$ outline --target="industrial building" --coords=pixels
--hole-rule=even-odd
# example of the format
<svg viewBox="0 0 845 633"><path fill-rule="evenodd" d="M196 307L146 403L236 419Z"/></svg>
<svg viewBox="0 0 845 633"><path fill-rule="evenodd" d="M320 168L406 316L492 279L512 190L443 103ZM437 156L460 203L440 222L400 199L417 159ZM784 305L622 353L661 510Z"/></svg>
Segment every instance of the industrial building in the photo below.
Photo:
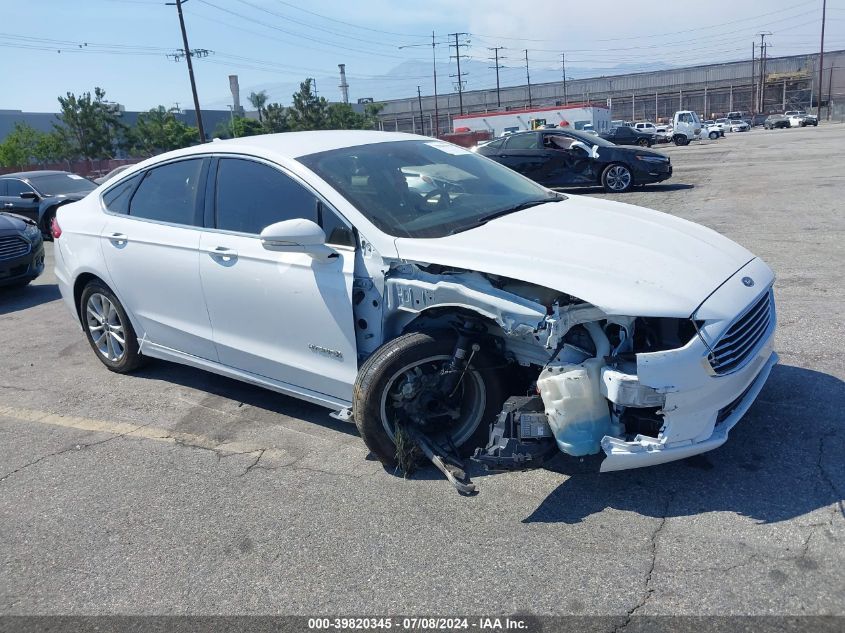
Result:
<svg viewBox="0 0 845 633"><path fill-rule="evenodd" d="M825 52L821 86L819 82L818 53L766 58L761 89L760 60L749 60L656 71L535 84L530 87L530 104L528 85L501 88L498 95L502 105L497 107L497 89L464 91L462 95L463 109L461 113L457 93L439 94L436 106L434 96L422 96L421 103L417 96L387 101L379 119L382 129L430 134L449 131L454 128L453 118L460 115L557 106L578 103L600 103L609 107L612 119L657 121L670 118L676 110L694 110L709 118L732 111L771 112L815 107L821 99L823 118L845 119L845 50ZM758 106L762 88L762 107Z"/></svg>

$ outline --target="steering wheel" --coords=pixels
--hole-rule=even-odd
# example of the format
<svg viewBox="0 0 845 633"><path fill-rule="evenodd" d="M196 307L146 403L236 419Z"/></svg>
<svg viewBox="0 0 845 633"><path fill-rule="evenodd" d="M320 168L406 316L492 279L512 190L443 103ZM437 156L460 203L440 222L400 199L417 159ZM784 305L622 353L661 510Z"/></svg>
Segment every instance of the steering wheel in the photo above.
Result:
<svg viewBox="0 0 845 633"><path fill-rule="evenodd" d="M441 186L425 194L424 199L427 207L433 198L438 198L435 206L437 210L447 209L451 206L452 202L448 191Z"/></svg>

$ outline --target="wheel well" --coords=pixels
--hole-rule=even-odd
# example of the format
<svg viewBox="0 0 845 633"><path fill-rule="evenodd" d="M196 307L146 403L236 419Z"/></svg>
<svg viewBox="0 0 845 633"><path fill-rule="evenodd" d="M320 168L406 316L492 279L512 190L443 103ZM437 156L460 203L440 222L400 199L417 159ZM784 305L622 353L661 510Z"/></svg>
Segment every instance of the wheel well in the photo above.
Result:
<svg viewBox="0 0 845 633"><path fill-rule="evenodd" d="M500 326L492 319L472 309L452 306L444 306L440 307L434 306L421 312L402 326L400 334L425 331L447 327L453 324L459 325L468 320L477 323L486 327L488 331L501 331Z"/></svg>
<svg viewBox="0 0 845 633"><path fill-rule="evenodd" d="M91 273L81 273L74 283L73 293L75 309L81 324L82 322L82 316L80 306L81 295L86 285L92 281L97 281L108 287L108 286L102 279Z"/></svg>

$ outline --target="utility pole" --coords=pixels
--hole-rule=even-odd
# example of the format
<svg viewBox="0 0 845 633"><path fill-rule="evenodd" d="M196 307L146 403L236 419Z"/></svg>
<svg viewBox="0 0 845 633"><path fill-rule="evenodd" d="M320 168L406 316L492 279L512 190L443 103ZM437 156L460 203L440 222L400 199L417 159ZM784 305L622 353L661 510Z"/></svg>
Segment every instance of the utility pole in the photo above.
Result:
<svg viewBox="0 0 845 633"><path fill-rule="evenodd" d="M532 107L531 87L528 60L528 50L526 49L524 50L525 56L525 63L527 84L528 102L528 108Z"/></svg>
<svg viewBox="0 0 845 633"><path fill-rule="evenodd" d="M422 105L421 94L421 89L419 85L417 86L418 92L418 101L420 113L421 125L421 132L424 133L424 117Z"/></svg>
<svg viewBox="0 0 845 633"><path fill-rule="evenodd" d="M504 67L499 64L499 59L505 59L504 57L500 58L497 52L505 47L498 46L500 47L493 47L487 49L494 51L494 58L487 58L494 61L494 66L490 68L494 68L496 73L496 83L497 105L498 108L501 108L500 95L500 89L499 70Z"/></svg>
<svg viewBox="0 0 845 633"><path fill-rule="evenodd" d="M195 109L197 121L197 125L201 143L206 142L200 107L196 85L192 63L192 55L200 53L191 50L189 46L185 24L182 9L182 3L188 0L175 0L175 2L166 3L171 6L176 5L181 29L184 49L183 49L187 64ZM208 51L204 51L205 55L197 55L202 56L208 55Z"/></svg>
<svg viewBox="0 0 845 633"><path fill-rule="evenodd" d="M767 35L771 35L771 32L762 32L758 34L761 38L760 49L760 72L759 83L760 87L758 93L758 112L763 113L765 106L765 64L768 46L765 42L765 38Z"/></svg>
<svg viewBox="0 0 845 633"><path fill-rule="evenodd" d="M821 36L819 62L819 95L817 109L817 119L821 120L821 102L823 75L824 47L824 37L826 14L826 0L823 0L823 7L821 27ZM810 103L810 107L812 107L812 103ZM831 80L832 78L832 72L831 74Z"/></svg>
<svg viewBox="0 0 845 633"><path fill-rule="evenodd" d="M561 53L562 70L563 92L564 101L564 105L568 105L567 91L566 82L565 59L565 53Z"/></svg>
<svg viewBox="0 0 845 633"><path fill-rule="evenodd" d="M433 66L434 97L434 108L435 112L434 117L434 136L439 137L439 121L438 98L437 86L436 63L436 54L435 33L433 29L432 34L432 44Z"/></svg>
<svg viewBox="0 0 845 633"><path fill-rule="evenodd" d="M756 43L752 42L752 50L751 73L751 96L750 94L751 102L751 111L754 113L758 113L757 109L756 82L755 78L756 50Z"/></svg>
<svg viewBox="0 0 845 633"><path fill-rule="evenodd" d="M454 46L455 50L455 55L449 57L456 59L457 65L457 75L450 75L450 77L457 77L457 87L459 99L459 111L462 116L464 112L462 99L463 83L460 62L461 58L467 56L460 53L460 48L468 46L468 43L464 42L464 43L459 42L459 37L468 35L468 33L454 33L449 35L450 37L454 36L455 40L454 45L450 44L450 47Z"/></svg>

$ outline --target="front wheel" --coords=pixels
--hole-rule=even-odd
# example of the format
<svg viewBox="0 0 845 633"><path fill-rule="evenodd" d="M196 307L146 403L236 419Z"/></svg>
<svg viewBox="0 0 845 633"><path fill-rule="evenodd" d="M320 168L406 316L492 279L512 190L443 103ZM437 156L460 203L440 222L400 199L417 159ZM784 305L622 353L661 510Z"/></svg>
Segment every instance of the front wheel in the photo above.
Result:
<svg viewBox="0 0 845 633"><path fill-rule="evenodd" d="M489 425L500 412L504 399L500 375L503 364L496 356L484 350L473 353L456 386L447 394L442 388L444 373L454 352L456 337L451 331L409 333L387 342L365 362L359 371L353 390L353 416L364 443L383 464L393 467L397 464L397 429L411 427L433 439L453 444L462 455L469 455L477 447L483 447L487 442Z"/></svg>
<svg viewBox="0 0 845 633"><path fill-rule="evenodd" d="M678 146L683 146L689 144L689 141L685 136L681 135L676 135L673 140L677 147Z"/></svg>
<svg viewBox="0 0 845 633"><path fill-rule="evenodd" d="M637 144L642 147L646 147L650 146L650 142L646 139L638 139Z"/></svg>
<svg viewBox="0 0 845 633"><path fill-rule="evenodd" d="M608 166L602 174L601 180L602 184L606 191L616 193L628 192L634 184L632 175L630 170L624 165L616 163Z"/></svg>
<svg viewBox="0 0 845 633"><path fill-rule="evenodd" d="M714 131L709 133L709 137L711 140L715 140L719 137L719 133Z"/></svg>
<svg viewBox="0 0 845 633"><path fill-rule="evenodd" d="M133 328L122 305L112 291L99 281L92 281L83 289L79 306L82 323L89 343L99 359L108 369L117 373L128 373L137 368L142 362L143 358L140 353L138 342Z"/></svg>

